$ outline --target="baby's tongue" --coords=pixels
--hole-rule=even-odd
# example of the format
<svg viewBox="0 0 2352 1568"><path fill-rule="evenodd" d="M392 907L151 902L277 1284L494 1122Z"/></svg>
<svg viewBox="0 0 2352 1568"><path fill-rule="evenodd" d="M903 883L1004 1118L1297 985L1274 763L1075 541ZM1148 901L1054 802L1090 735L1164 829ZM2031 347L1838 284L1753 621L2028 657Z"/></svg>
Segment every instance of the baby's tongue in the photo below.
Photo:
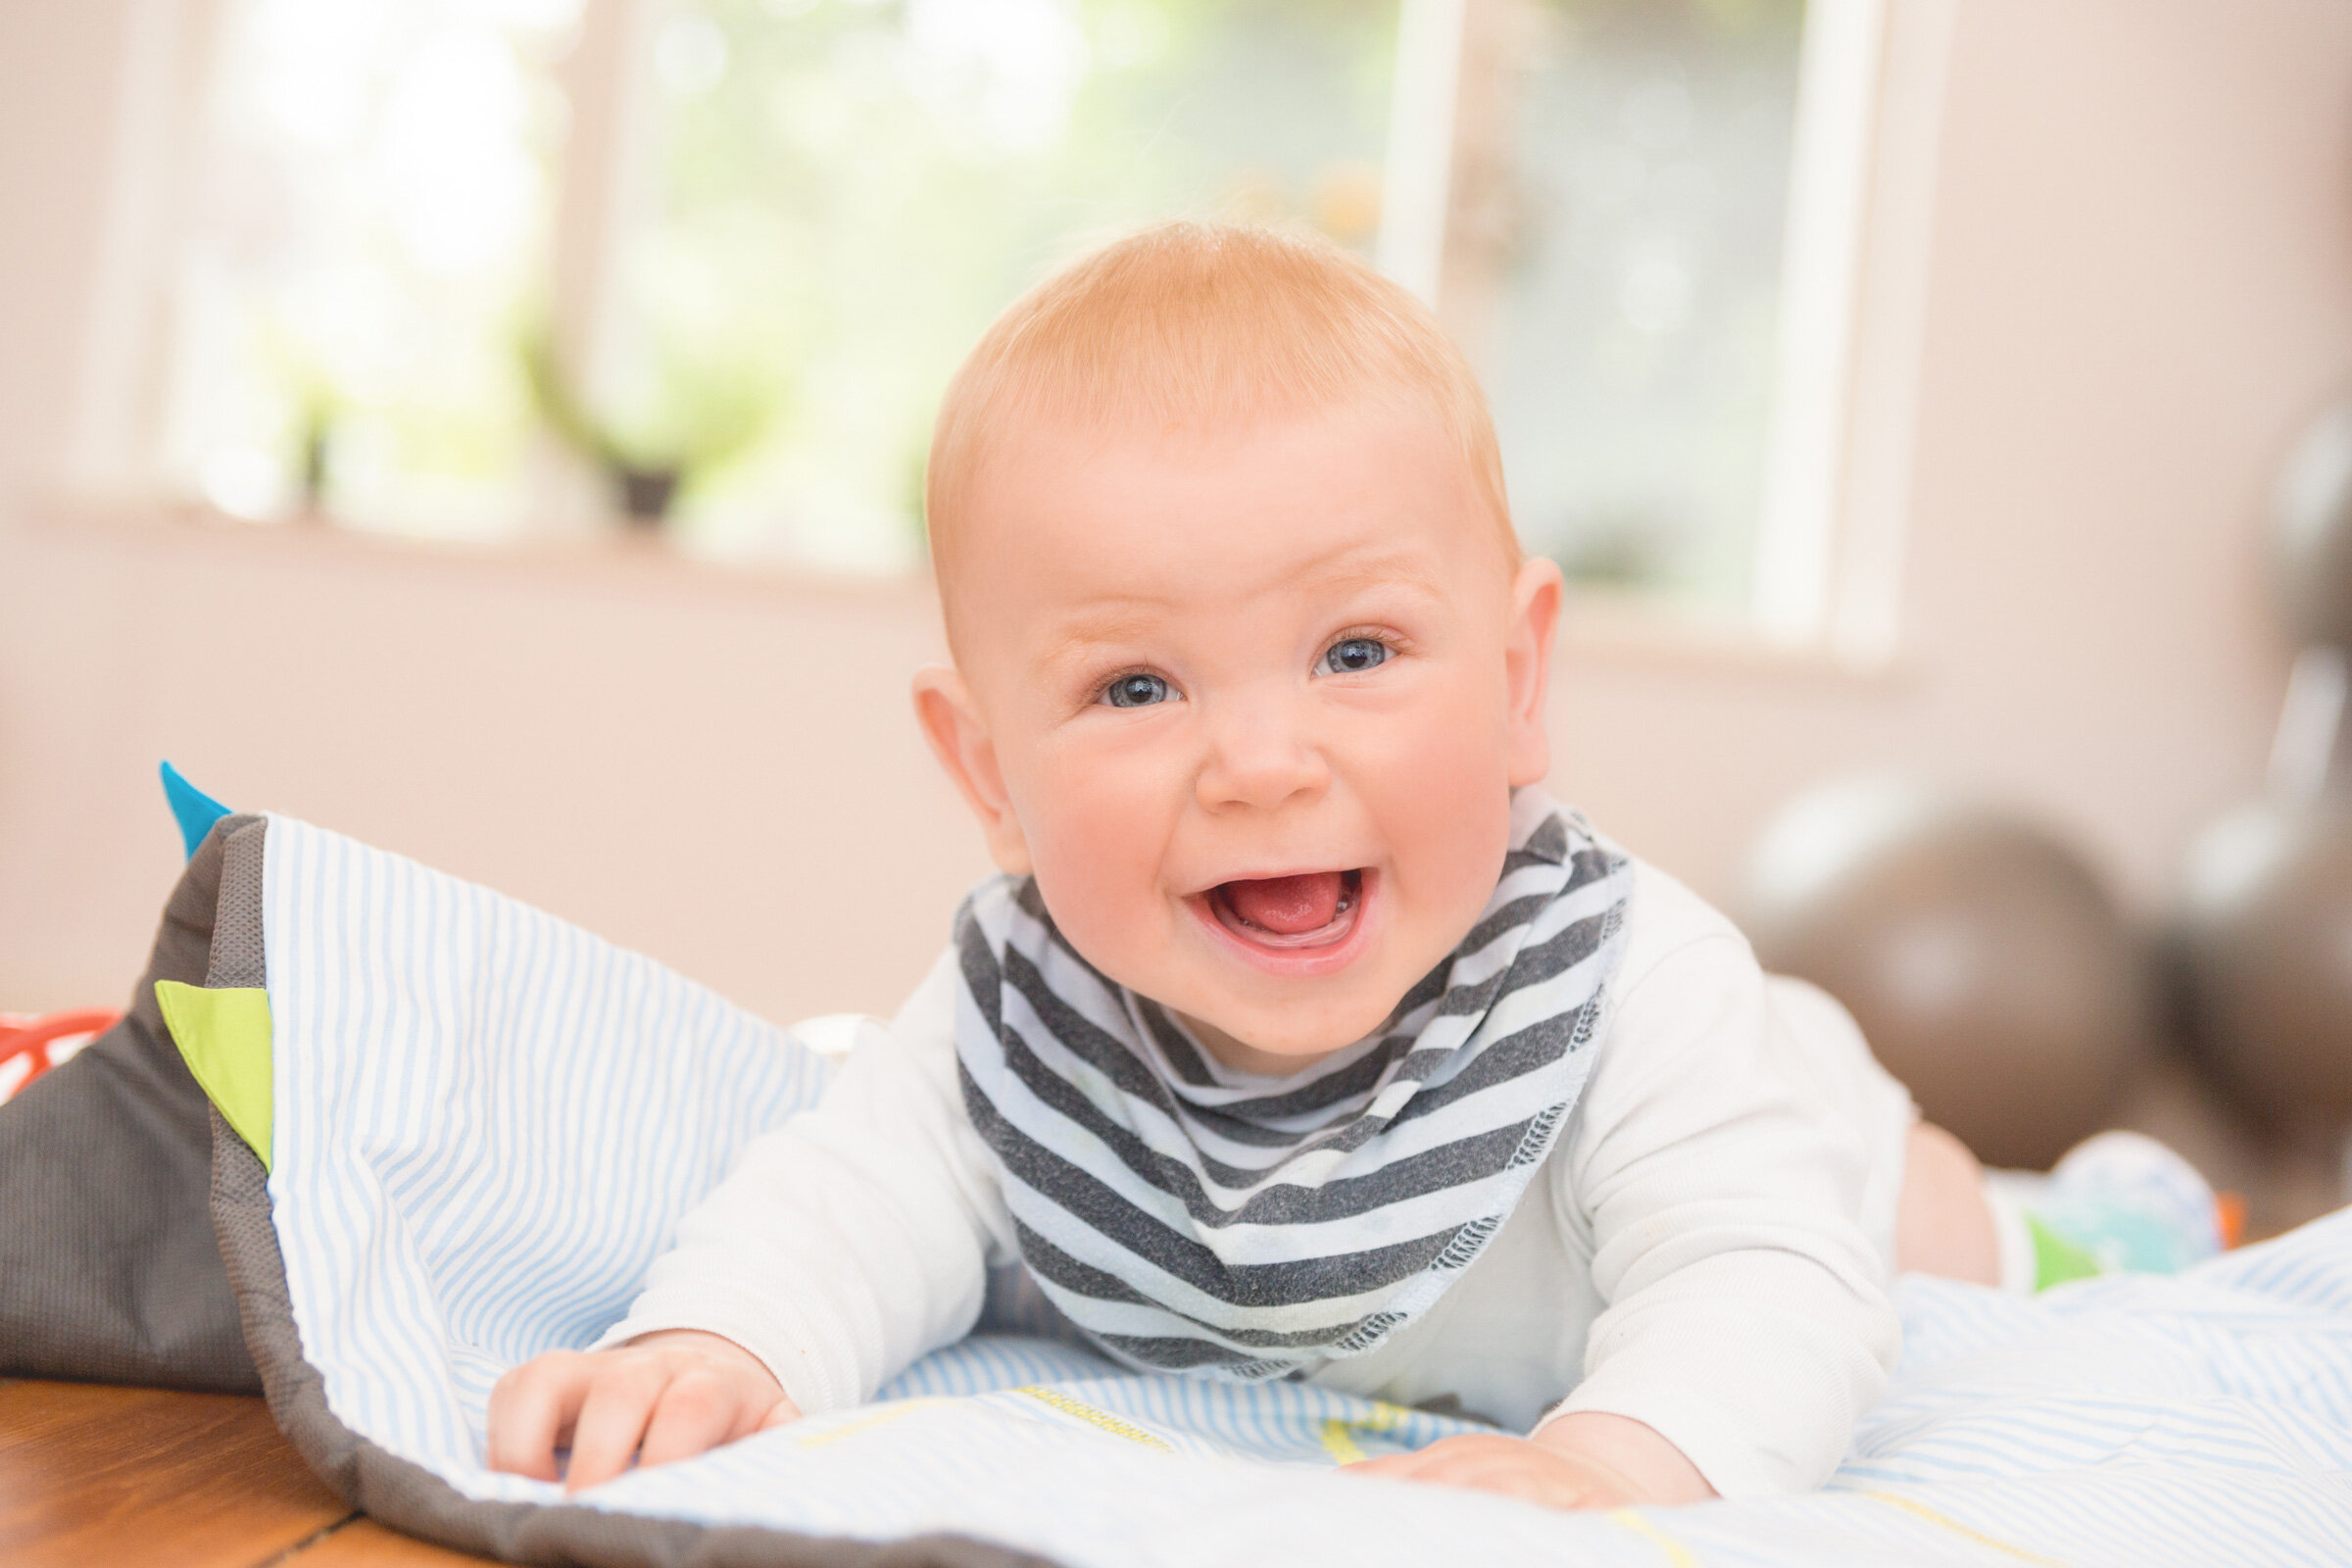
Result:
<svg viewBox="0 0 2352 1568"><path fill-rule="evenodd" d="M1342 873L1329 871L1266 879L1231 881L1223 885L1224 896L1234 912L1249 922L1277 934L1294 935L1316 930L1335 919L1342 895Z"/></svg>

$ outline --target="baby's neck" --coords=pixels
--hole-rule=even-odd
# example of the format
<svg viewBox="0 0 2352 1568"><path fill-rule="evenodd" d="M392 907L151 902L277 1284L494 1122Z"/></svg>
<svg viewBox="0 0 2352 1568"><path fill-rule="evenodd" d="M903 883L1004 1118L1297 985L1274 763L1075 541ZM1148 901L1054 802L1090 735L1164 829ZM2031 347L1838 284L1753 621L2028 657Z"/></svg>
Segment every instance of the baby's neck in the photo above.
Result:
<svg viewBox="0 0 2352 1568"><path fill-rule="evenodd" d="M1180 1012L1176 1016L1218 1064L1235 1073L1277 1078L1294 1076L1347 1048L1305 1054L1265 1052L1243 1042L1206 1021Z"/></svg>

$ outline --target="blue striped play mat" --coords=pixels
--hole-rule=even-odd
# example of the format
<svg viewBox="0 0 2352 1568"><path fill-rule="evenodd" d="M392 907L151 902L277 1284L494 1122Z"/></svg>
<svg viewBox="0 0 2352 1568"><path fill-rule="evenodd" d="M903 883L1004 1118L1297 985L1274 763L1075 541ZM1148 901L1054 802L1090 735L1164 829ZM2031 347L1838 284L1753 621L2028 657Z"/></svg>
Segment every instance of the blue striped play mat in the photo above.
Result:
<svg viewBox="0 0 2352 1568"><path fill-rule="evenodd" d="M1461 1424L1295 1383L1255 1387L1126 1375L1086 1352L1034 1341L977 1338L925 1358L866 1406L777 1430L692 1461L631 1474L580 1500L631 1513L874 1538L946 1530L994 1540L1072 1565L1559 1563L1564 1564L2343 1564L2352 1561L2352 1216L2340 1215L2179 1278L2085 1281L2030 1300L1924 1279L1897 1287L1907 1332L1904 1365L1827 1493L1774 1500L1571 1517L1487 1496L1336 1476L1339 1461L1431 1442ZM815 1096L825 1065L792 1038L656 964L510 900L285 817L267 829L265 907L274 1126L270 1195L302 1348L344 1425L477 1498L559 1501L557 1488L483 1470L483 1406L499 1374L538 1350L586 1345L621 1314L677 1214L724 1173L737 1148Z"/></svg>

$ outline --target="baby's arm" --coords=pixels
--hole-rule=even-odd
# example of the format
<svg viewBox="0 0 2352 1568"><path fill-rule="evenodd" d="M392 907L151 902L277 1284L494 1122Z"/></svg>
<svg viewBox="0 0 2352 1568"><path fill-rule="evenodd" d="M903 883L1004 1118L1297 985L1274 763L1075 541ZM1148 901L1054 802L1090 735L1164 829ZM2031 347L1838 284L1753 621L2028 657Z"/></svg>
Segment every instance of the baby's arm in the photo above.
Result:
<svg viewBox="0 0 2352 1568"><path fill-rule="evenodd" d="M1641 973L1629 973L1591 1082L1544 1178L1560 1183L1560 1209L1590 1223L1594 1286L1608 1306L1590 1331L1584 1379L1529 1437L1466 1436L1358 1467L1368 1473L1499 1491L1567 1508L1679 1502L1810 1489L1834 1469L1857 1417L1881 1392L1899 1343L1899 1327L1880 1284L1881 1267L1856 1222L1866 1157L1859 1141L1805 1091L1811 1073L1742 941L1717 917L1713 933L1676 947ZM1659 897L1690 899L1669 885Z"/></svg>
<svg viewBox="0 0 2352 1568"><path fill-rule="evenodd" d="M867 1026L815 1108L749 1144L728 1177L681 1219L671 1250L656 1260L628 1315L590 1352L552 1352L509 1373L491 1398L489 1450L493 1467L552 1479L556 1445L571 1426L574 1488L615 1474L640 1447L644 1463L684 1456L770 1425L854 1404L919 1355L965 1333L980 1311L987 1262L1010 1243L984 1151L960 1110L953 1044L954 972L943 959L889 1027Z"/></svg>
<svg viewBox="0 0 2352 1568"><path fill-rule="evenodd" d="M1841 1457L1855 1422L1883 1391L1900 1347L1900 1324L1884 1291L1885 1265L1860 1228L1870 1151L1817 1089L1818 1055L1790 1031L1744 941L1727 927L1675 949L1632 984L1568 1138L1563 1208L1590 1221L1594 1284L1606 1306L1589 1335L1584 1378L1547 1420L1555 1425L1576 1412L1606 1412L1640 1421L1671 1443L1722 1495L1756 1495L1810 1490L1825 1481Z"/></svg>

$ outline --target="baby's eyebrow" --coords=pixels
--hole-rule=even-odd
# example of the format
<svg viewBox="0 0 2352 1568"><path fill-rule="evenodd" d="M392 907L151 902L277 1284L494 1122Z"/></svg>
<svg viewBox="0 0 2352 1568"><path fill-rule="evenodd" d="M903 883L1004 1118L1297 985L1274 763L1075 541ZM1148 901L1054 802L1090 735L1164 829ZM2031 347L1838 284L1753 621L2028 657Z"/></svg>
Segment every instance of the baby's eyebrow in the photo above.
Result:
<svg viewBox="0 0 2352 1568"><path fill-rule="evenodd" d="M1165 602L1135 597L1091 604L1052 628L1056 649L1076 653L1097 646L1128 642L1165 617L1173 607Z"/></svg>
<svg viewBox="0 0 2352 1568"><path fill-rule="evenodd" d="M1046 648L1036 664L1050 674L1096 663L1141 640L1152 626L1162 623L1172 607L1155 601L1122 600L1089 606L1052 626Z"/></svg>
<svg viewBox="0 0 2352 1568"><path fill-rule="evenodd" d="M1431 562L1418 552L1408 552L1362 560L1334 562L1325 569L1310 568L1299 577L1300 585L1336 592L1356 592L1375 587L1399 586L1416 590L1431 597L1444 597L1442 579Z"/></svg>

